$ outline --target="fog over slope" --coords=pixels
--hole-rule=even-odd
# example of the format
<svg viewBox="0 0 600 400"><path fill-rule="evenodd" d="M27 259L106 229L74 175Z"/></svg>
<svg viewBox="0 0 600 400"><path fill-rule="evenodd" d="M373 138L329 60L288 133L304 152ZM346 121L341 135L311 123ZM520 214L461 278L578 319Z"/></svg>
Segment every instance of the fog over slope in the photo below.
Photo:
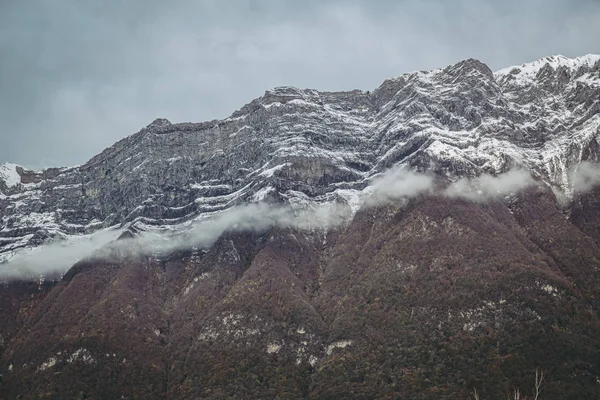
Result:
<svg viewBox="0 0 600 400"><path fill-rule="evenodd" d="M273 227L306 230L327 230L350 222L355 212L349 205L337 203L293 205L273 204L261 202L238 206L192 222L181 228L179 232L175 229L155 232L138 232L131 238L115 241L124 230L116 228L103 230L91 235L66 242L47 244L16 256L0 268L0 279L38 279L40 275L48 277L62 276L76 261L89 257L113 259L117 262L120 257L165 254L171 251L194 248L209 248L224 232L262 232ZM520 169L512 170L496 176L486 174L475 178L462 178L444 188L436 187L434 176L413 171L405 167L395 167L375 177L356 199L356 207L378 207L390 204L402 204L402 202L421 195L444 196L478 202L483 202L516 195L525 188L538 184L527 171ZM572 172L573 189L580 193L590 190L600 182L600 166L589 163L583 163Z"/></svg>

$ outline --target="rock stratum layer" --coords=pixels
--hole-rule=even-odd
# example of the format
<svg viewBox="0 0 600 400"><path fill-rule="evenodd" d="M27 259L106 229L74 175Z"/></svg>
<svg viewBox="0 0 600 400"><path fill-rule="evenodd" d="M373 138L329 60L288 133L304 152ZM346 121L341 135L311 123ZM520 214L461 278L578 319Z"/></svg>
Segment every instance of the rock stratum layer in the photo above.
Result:
<svg viewBox="0 0 600 400"><path fill-rule="evenodd" d="M542 399L591 399L600 397L600 230L599 189L578 192L572 171L582 164L599 161L600 56L574 58L551 57L494 73L478 60L467 60L440 70L412 73L388 80L375 90L331 93L285 87L271 90L222 121L176 124L160 119L78 167L35 172L8 163L0 168L0 255L6 263L53 241L75 241L99 231L112 231L134 247L139 232L180 230L200 220L250 202L307 207L323 204L348 204L354 218L324 230L277 225L257 230L227 230L208 246L175 249L159 256L134 252L117 257L95 257L81 260L57 280L7 282L0 289L0 374L0 398L194 399L249 398L362 398L465 399L476 390L483 399L505 399L518 388L523 396L534 397L536 370L544 372ZM417 194L402 201L362 206L359 200L377 175L399 164L430 175L442 187L463 178L501 174L518 167L530 171L536 183L508 195L476 201L435 192Z"/></svg>

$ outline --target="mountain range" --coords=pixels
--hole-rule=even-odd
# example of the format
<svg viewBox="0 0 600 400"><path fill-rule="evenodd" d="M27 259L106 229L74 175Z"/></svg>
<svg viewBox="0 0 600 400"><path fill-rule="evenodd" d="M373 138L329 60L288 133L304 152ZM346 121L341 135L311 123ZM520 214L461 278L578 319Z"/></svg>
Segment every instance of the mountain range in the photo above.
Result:
<svg viewBox="0 0 600 400"><path fill-rule="evenodd" d="M555 56L493 72L486 64L472 58L442 69L409 73L387 80L372 91L327 92L289 87L272 88L224 120L175 124L160 118L79 166L35 171L10 163L0 165L0 337L0 398L105 398L109 399L334 398L489 399L524 398L553 399L600 399L600 188L600 55L571 58Z"/></svg>

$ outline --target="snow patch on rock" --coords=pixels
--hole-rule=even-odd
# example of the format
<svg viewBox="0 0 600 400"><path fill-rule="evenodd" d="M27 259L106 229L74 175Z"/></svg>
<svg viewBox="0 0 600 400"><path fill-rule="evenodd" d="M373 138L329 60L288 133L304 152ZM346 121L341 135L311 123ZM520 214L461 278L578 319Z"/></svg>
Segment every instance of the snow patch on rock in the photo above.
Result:
<svg viewBox="0 0 600 400"><path fill-rule="evenodd" d="M326 353L327 355L331 355L334 349L338 348L342 348L342 349L352 345L354 341L350 340L340 340L342 341L338 341L334 342L327 346Z"/></svg>
<svg viewBox="0 0 600 400"><path fill-rule="evenodd" d="M270 354L277 353L281 350L282 346L282 345L276 343L272 343L267 346L267 353Z"/></svg>

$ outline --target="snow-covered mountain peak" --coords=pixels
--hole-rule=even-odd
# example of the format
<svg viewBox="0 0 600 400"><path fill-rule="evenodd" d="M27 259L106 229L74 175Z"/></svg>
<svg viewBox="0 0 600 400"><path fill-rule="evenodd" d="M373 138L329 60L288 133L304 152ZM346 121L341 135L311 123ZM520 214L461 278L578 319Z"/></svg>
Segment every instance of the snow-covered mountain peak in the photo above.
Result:
<svg viewBox="0 0 600 400"><path fill-rule="evenodd" d="M290 86L281 86L266 91L264 95L261 98L261 102L265 107L276 106L290 102L297 104L310 103L320 103L320 94L317 90L309 89L301 89Z"/></svg>
<svg viewBox="0 0 600 400"><path fill-rule="evenodd" d="M146 126L146 130L147 129L159 128L172 125L170 121L168 119L164 118L158 118L154 120L150 123L150 124Z"/></svg>
<svg viewBox="0 0 600 400"><path fill-rule="evenodd" d="M17 170L20 166L16 164L10 163L0 164L0 182L4 182L6 188L10 188L15 186L21 182L21 177ZM2 185L0 183L0 189L2 189Z"/></svg>
<svg viewBox="0 0 600 400"><path fill-rule="evenodd" d="M600 67L600 55L592 54L587 55L574 58L569 58L561 55L551 56L517 66L512 66L498 70L494 75L499 82L504 83L508 82L519 85L529 85L545 76L544 71L556 72L565 70L568 74L567 78L576 77L592 70L597 71L596 76L600 79L600 72L598 72Z"/></svg>
<svg viewBox="0 0 600 400"><path fill-rule="evenodd" d="M494 80L494 75L491 69L484 63L476 59L471 58L459 62L444 69L443 71L448 74L455 76L460 75L467 75L472 73L477 72L490 79Z"/></svg>

